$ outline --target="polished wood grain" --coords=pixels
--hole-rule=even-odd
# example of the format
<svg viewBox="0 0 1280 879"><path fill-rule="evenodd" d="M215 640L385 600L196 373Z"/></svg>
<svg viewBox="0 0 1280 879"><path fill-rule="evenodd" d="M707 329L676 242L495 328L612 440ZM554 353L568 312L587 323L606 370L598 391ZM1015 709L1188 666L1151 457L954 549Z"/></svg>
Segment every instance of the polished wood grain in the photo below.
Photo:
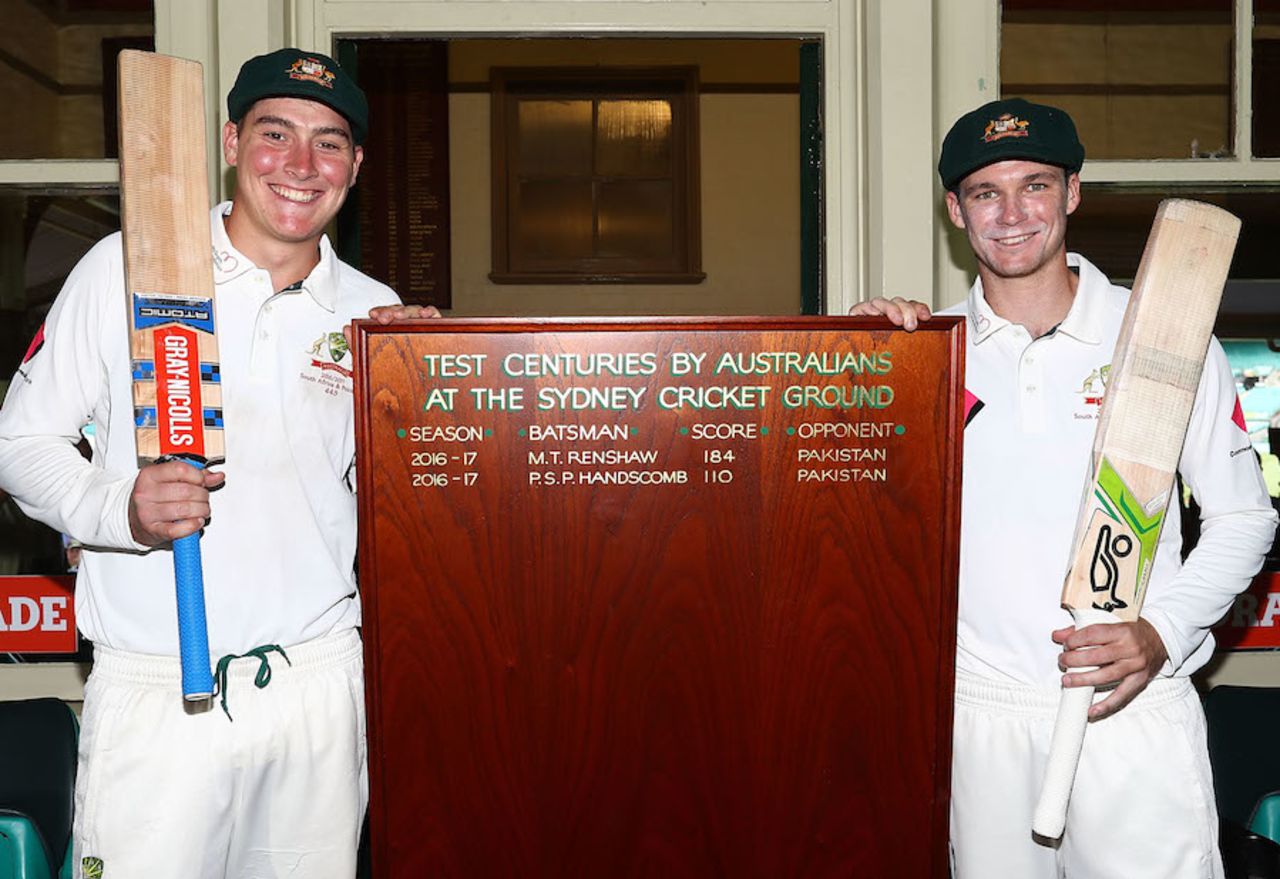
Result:
<svg viewBox="0 0 1280 879"><path fill-rule="evenodd" d="M910 336L863 318L612 321L439 321L358 328L356 343L361 582L365 613L374 874L379 877L944 877L946 857L962 398L962 326L945 318ZM664 367L672 351L752 353L758 351L891 352L892 370L881 376L670 376ZM530 485L529 454L551 450L654 450L653 465L563 467L567 471L686 470L688 483L660 485ZM527 388L618 385L648 388L636 411L477 411L469 402L471 387ZM652 352L662 366L652 377L506 378L488 372L504 355L523 352ZM769 385L766 408L693 412L659 408L653 395L668 385ZM895 399L884 409L786 409L776 395L788 384L891 385ZM814 466L884 469L883 482L798 482L798 449L886 448L882 463ZM528 428L549 425L626 425L625 440L535 442ZM429 378L423 355L486 352L482 377ZM903 429L878 439L820 440L786 432L804 425L882 424ZM412 429L422 425L475 427L492 433L470 443L414 443ZM754 439L698 440L681 430L712 423L753 424L768 431ZM461 456L443 468L446 487L412 487L425 450ZM708 449L734 451L730 484L703 483ZM422 411L430 390L459 387L455 411Z"/></svg>

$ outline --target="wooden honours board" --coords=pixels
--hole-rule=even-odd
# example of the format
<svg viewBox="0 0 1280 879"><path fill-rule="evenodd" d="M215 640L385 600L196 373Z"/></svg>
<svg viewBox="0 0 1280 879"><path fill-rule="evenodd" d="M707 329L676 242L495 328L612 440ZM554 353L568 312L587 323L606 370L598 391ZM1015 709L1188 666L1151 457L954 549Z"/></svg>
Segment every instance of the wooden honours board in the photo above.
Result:
<svg viewBox="0 0 1280 879"><path fill-rule="evenodd" d="M361 578L368 695L373 869L375 877L626 877L768 879L835 877L945 877L958 542L963 333L957 319L936 318L916 334L888 331L880 321L846 318L592 321L441 320L388 326L359 324L356 345Z"/></svg>

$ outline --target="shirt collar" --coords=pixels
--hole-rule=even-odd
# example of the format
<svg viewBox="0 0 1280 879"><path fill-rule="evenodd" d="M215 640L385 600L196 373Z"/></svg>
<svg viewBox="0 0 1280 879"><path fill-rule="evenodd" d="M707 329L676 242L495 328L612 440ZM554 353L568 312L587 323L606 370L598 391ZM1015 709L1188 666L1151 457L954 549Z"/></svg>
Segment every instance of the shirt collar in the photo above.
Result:
<svg viewBox="0 0 1280 879"><path fill-rule="evenodd" d="M214 274L215 284L222 284L234 280L255 267L253 263L232 246L225 228L224 217L230 214L231 202L223 202L214 207L211 213L211 224Z"/></svg>
<svg viewBox="0 0 1280 879"><path fill-rule="evenodd" d="M215 284L225 284L258 267L232 245L226 231L224 218L232 212L232 202L222 202L212 210L211 221L214 273ZM320 259L309 275L301 283L301 287L321 306L331 312L335 311L337 284L336 280L337 258L333 251L327 235L322 235L319 243Z"/></svg>
<svg viewBox="0 0 1280 879"><path fill-rule="evenodd" d="M1001 330L1012 325L1009 321L995 313L985 299L981 279L977 278L974 282L969 294L967 306L967 314L969 323L968 332L975 345L980 344Z"/></svg>
<svg viewBox="0 0 1280 879"><path fill-rule="evenodd" d="M320 259L307 278L303 280L303 289L310 294L315 301L329 312L335 312L337 293L337 258L333 251L327 235L322 235L319 243L320 251Z"/></svg>
<svg viewBox="0 0 1280 879"><path fill-rule="evenodd" d="M1105 314L1105 292L1111 284L1102 273L1086 259L1076 253L1067 253L1067 264L1078 271L1079 279L1074 300L1068 314L1054 330L1089 344L1100 344L1103 334ZM1011 326L1011 322L995 313L985 299L981 279L977 278L971 288L967 303L968 330L976 346L1006 327Z"/></svg>
<svg viewBox="0 0 1280 879"><path fill-rule="evenodd" d="M1075 298L1066 317L1056 330L1087 344L1100 344L1103 338L1106 313L1106 292L1110 287L1110 282L1094 265L1078 254L1067 253L1068 265L1077 268L1079 277Z"/></svg>

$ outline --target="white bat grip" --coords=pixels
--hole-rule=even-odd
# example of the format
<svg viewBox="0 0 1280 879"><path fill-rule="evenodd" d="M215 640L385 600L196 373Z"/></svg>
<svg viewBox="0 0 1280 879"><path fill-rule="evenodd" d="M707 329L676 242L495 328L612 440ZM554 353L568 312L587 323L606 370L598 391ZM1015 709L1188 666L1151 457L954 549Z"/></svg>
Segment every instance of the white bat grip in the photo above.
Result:
<svg viewBox="0 0 1280 879"><path fill-rule="evenodd" d="M1088 711L1092 703L1095 687L1072 687L1063 688L1050 747L1041 793L1034 812L1032 828L1037 835L1051 839L1060 838L1065 827L1067 811L1088 721ZM1070 610L1077 628L1095 624L1109 624L1121 622L1113 613L1090 608ZM1082 673L1094 669L1082 667L1074 670Z"/></svg>

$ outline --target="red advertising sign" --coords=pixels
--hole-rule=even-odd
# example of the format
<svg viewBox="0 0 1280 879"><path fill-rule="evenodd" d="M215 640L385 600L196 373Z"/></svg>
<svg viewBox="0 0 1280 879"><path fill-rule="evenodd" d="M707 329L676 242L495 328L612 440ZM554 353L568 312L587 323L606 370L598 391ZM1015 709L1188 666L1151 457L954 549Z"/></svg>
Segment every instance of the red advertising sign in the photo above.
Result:
<svg viewBox="0 0 1280 879"><path fill-rule="evenodd" d="M1219 650L1280 649L1280 572L1262 572L1255 578L1249 589L1238 595L1232 608L1223 621L1213 630Z"/></svg>
<svg viewBox="0 0 1280 879"><path fill-rule="evenodd" d="M74 610L73 592L74 575L58 576L0 576L0 653L75 653L78 647Z"/></svg>

